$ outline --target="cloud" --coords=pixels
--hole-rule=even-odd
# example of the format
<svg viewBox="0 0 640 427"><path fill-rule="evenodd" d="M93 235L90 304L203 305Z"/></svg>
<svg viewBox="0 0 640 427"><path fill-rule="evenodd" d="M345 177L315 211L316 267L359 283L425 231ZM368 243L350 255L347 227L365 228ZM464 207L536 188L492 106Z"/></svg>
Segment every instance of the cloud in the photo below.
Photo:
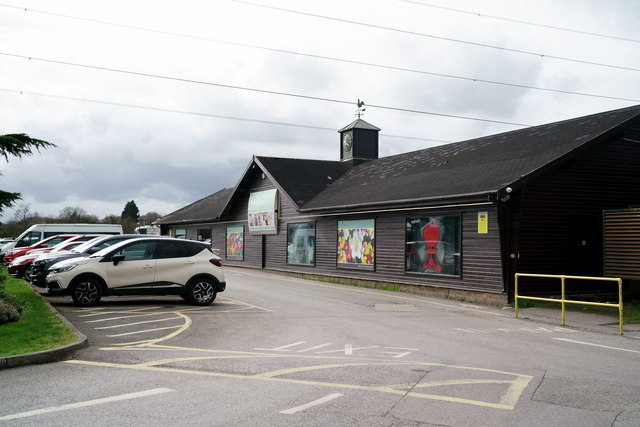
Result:
<svg viewBox="0 0 640 427"><path fill-rule="evenodd" d="M480 16L485 14L640 39L640 30L633 20L640 6L632 0L516 3L500 1L446 3L448 7L478 12L465 14L405 2L333 1L314 3L280 0L268 5L337 18L342 21L224 1L208 2L189 0L180 3L112 1L107 4L69 0L54 3L34 0L25 8L3 7L0 17L0 133L22 132L54 143L59 147L1 165L0 189L21 192L33 211L54 216L65 206L78 206L95 215L120 214L127 200L135 200L141 211L168 213L220 189L234 186L253 155L338 160L339 153L338 129L354 120L357 98L368 104L364 119L381 128L381 156L411 151L436 144L428 139L455 141L511 130L518 126L371 107L375 105L509 122L539 124L630 105L635 102L539 91L364 65L358 62L487 80L636 99L640 99L637 72L557 60L433 38L427 35L638 68L637 43L544 28ZM5 54L69 62L64 64L21 58ZM124 72L100 70L79 65L102 67ZM248 89L282 92L278 96ZM69 14L82 19L63 18Z"/></svg>

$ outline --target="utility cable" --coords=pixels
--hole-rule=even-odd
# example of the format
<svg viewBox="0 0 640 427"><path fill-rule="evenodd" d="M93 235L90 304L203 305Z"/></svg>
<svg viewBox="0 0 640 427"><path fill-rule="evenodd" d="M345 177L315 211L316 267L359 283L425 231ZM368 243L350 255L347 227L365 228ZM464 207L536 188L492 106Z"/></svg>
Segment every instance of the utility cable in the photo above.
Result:
<svg viewBox="0 0 640 427"><path fill-rule="evenodd" d="M160 112L213 118L255 123L262 124L301 128L335 132L336 130L332 128L293 123L255 119L233 116L222 115L207 113L149 106L143 105L101 100L86 98L37 92L24 91L0 87L0 91L22 95L26 95L79 102L91 103L95 104L121 107ZM447 143L455 141L407 136L384 134L379 134L382 136L394 138L415 140Z"/></svg>
<svg viewBox="0 0 640 427"><path fill-rule="evenodd" d="M640 101L636 99L564 90L484 79L414 69L347 59L274 48L263 46L228 41L200 36L129 25L99 20L32 9L25 9L0 3L0 7L6 7L65 18L96 23L103 25L119 27L139 31L155 33L216 43L264 51L301 56L315 59L346 63L391 70L460 80L518 88L535 90L572 95L632 102L636 103Z"/></svg>
<svg viewBox="0 0 640 427"><path fill-rule="evenodd" d="M597 62L557 56L511 48L458 39L396 28L340 18L283 8L242 0L227 0L229 1L250 6L262 8L327 20L371 28L416 36L429 38L479 47L487 48L539 57L584 64L602 67L631 71L640 72L640 69L636 68L602 63Z"/></svg>
<svg viewBox="0 0 640 427"><path fill-rule="evenodd" d="M35 61L40 61L65 65L92 69L116 73L126 74L168 80L226 88L274 95L292 97L325 102L329 102L349 105L353 105L353 101L298 94L232 85L181 78L167 76L155 74L116 69L112 68L97 66L61 61L4 53L0 52L0 55L15 57ZM394 111L437 116L508 125L522 127L527 127L532 125L527 124L465 116L433 112L421 110L398 107L380 105L368 103L368 107Z"/></svg>
<svg viewBox="0 0 640 427"><path fill-rule="evenodd" d="M445 10L458 13L471 15L479 17L487 18L520 24L555 30L568 32L597 37L612 39L637 43L640 43L640 40L629 38L598 33L563 27L555 26L510 18L476 12L431 4L413 0L397 0L397 1L438 9Z"/></svg>

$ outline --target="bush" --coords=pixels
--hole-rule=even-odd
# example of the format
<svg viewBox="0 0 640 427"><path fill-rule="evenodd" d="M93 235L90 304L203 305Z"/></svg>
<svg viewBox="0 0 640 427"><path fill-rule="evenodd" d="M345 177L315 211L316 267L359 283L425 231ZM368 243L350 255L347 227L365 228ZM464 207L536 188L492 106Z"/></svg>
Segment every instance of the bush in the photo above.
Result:
<svg viewBox="0 0 640 427"><path fill-rule="evenodd" d="M1 300L0 301L0 325L7 323L13 322L17 322L20 318L20 313L17 308Z"/></svg>
<svg viewBox="0 0 640 427"><path fill-rule="evenodd" d="M6 291L6 276L3 271L0 271L0 325L11 322L17 322L20 318L25 308L26 303L23 299L16 296L7 294Z"/></svg>

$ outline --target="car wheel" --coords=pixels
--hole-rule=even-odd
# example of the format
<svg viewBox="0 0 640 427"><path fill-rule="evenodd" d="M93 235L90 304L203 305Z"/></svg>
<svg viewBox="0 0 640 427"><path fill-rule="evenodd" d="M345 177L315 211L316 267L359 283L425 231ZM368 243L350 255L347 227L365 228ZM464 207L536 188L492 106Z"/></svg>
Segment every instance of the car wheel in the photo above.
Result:
<svg viewBox="0 0 640 427"><path fill-rule="evenodd" d="M96 305L100 300L102 296L102 289L99 283L95 279L87 278L83 278L74 285L71 295L75 305L84 307Z"/></svg>
<svg viewBox="0 0 640 427"><path fill-rule="evenodd" d="M189 302L193 304L202 306L210 304L214 301L217 295L214 284L210 279L201 278L193 281L187 288L187 297Z"/></svg>

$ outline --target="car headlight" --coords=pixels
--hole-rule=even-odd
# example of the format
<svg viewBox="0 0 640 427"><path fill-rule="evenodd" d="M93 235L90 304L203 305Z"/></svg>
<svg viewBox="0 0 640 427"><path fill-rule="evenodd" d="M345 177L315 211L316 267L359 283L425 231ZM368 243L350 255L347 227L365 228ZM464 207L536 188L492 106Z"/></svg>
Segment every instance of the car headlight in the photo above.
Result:
<svg viewBox="0 0 640 427"><path fill-rule="evenodd" d="M45 261L41 260L36 260L38 261L33 261L32 264L34 266L39 266L45 263Z"/></svg>
<svg viewBox="0 0 640 427"><path fill-rule="evenodd" d="M51 269L50 272L55 273L61 273L66 272L72 270L77 267L78 264L70 264L64 266Z"/></svg>

